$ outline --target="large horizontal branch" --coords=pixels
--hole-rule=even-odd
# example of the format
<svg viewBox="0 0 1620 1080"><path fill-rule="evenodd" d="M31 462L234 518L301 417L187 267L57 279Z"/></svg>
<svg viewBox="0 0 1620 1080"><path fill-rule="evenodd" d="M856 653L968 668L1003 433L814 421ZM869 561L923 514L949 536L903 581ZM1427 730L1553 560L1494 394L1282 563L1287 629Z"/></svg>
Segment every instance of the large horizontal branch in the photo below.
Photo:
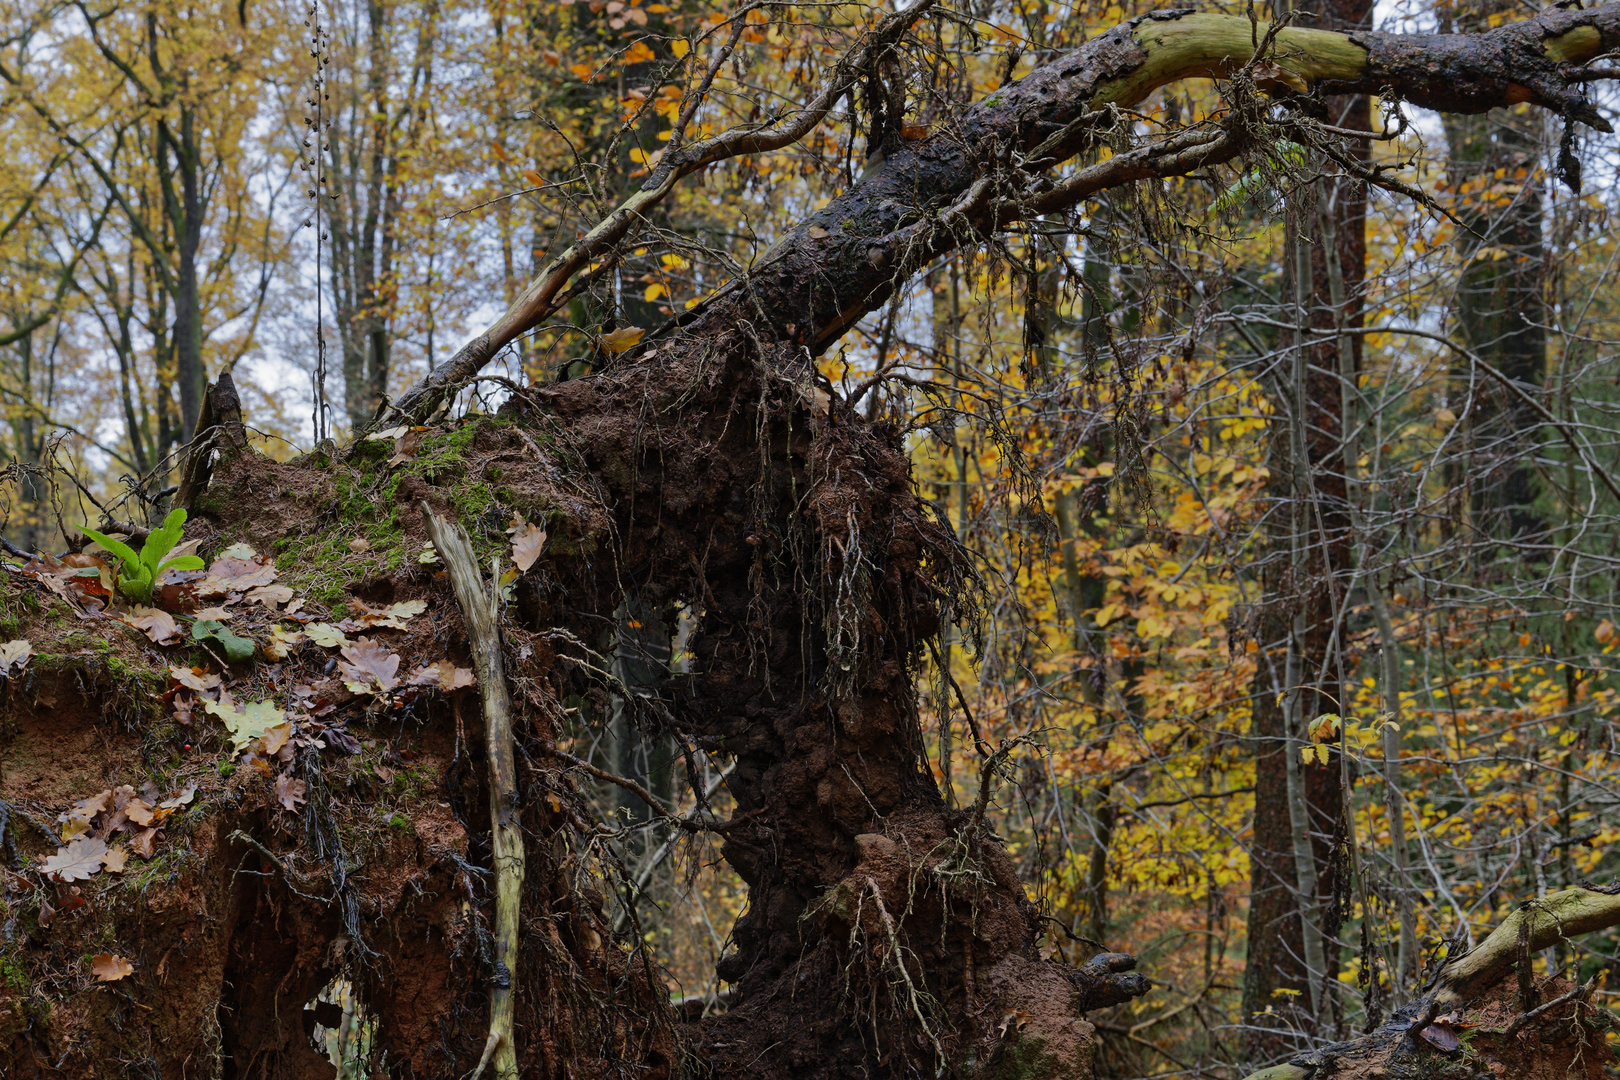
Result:
<svg viewBox="0 0 1620 1080"><path fill-rule="evenodd" d="M1021 218L1065 209L1100 191L1150 177L1183 174L1231 159L1245 150L1245 133L1230 123L1225 132L1194 131L1111 158L1054 182L1047 171L1085 149L1115 120L1110 106L1131 106L1165 84L1192 77L1229 77L1243 71L1274 92L1362 92L1445 111L1472 112L1528 101L1602 129L1610 127L1585 99L1570 67L1620 46L1620 0L1581 11L1549 10L1529 20L1473 35L1403 35L1272 28L1243 18L1178 10L1150 14L1121 25L992 94L934 134L893 153L855 187L795 227L742 278L708 298L680 321L691 331L754 320L756 333L821 352L929 260ZM857 78L865 63L897 39L928 2L924 0L885 19L864 45L842 60L823 93L789 122L693 144L650 176L646 185L541 274L502 318L403 396L394 414L420 421L475 374L498 349L549 315L571 276L608 254L694 164L789 144L810 130ZM1268 38L1270 51L1251 66Z"/></svg>

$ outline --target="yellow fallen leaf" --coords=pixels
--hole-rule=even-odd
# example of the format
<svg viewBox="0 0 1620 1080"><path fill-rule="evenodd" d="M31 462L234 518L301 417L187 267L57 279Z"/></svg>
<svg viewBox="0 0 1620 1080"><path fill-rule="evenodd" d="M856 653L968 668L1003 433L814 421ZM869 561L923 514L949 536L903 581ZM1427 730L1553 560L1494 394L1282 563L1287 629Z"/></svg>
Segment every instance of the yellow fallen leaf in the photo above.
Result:
<svg viewBox="0 0 1620 1080"><path fill-rule="evenodd" d="M610 354L618 354L628 350L640 342L645 333L645 329L638 327L624 327L599 336L597 343L601 350Z"/></svg>

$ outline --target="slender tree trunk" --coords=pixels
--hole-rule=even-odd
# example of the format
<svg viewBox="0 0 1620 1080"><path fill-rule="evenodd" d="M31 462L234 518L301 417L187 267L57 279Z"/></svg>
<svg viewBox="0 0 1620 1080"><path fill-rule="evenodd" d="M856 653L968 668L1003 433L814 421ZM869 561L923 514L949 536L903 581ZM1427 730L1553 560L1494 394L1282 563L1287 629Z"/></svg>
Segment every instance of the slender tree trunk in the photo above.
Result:
<svg viewBox="0 0 1620 1080"><path fill-rule="evenodd" d="M1462 340L1479 358L1535 394L1546 376L1547 316L1543 287L1546 259L1542 229L1543 199L1537 176L1545 114L1537 110L1499 108L1475 115L1446 114L1444 122L1449 152L1447 179L1463 227L1457 230L1458 254L1467 261L1456 296L1455 317ZM1470 456L1466 473L1456 478L1469 488L1469 505L1477 536L1501 542L1525 538L1545 525L1535 504L1538 491L1535 463L1539 426L1533 406L1463 366L1455 373L1459 387L1476 384L1475 404L1467 422ZM1477 32L1490 26L1493 17L1513 16L1519 9L1508 0L1475 0L1459 6L1445 5L1441 16L1460 32Z"/></svg>
<svg viewBox="0 0 1620 1080"><path fill-rule="evenodd" d="M174 334L182 436L189 439L195 430L207 381L202 356L203 341L198 258L204 219L199 141L194 110L181 106L179 138L175 137L165 121L159 124L160 136L172 154L180 185L178 205L170 204L177 249L174 306Z"/></svg>

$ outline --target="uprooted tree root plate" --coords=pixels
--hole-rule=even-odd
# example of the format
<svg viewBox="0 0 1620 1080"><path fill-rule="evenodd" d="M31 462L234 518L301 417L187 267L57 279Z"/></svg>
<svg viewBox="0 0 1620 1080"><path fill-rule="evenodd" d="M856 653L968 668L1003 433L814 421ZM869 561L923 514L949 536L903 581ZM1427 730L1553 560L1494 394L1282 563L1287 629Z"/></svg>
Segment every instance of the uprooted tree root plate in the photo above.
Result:
<svg viewBox="0 0 1620 1080"><path fill-rule="evenodd" d="M515 395L502 415L360 444L345 459L318 454L285 464L242 453L216 464L186 530L213 566L193 592L212 593L210 620L257 644L256 658L232 665L212 640L119 622L46 570L9 568L2 636L30 644L0 689L0 856L9 857L0 940L0 1047L9 1077L331 1077L331 1033L378 1076L464 1076L489 1046L491 986L511 985L520 1075L1088 1077L1096 1033L1083 1014L1146 992L1128 957L1102 956L1078 970L1039 959L1040 924L1009 859L974 808L946 807L923 760L915 676L924 644L952 616L971 634L978 593L968 556L914 492L898 434L820 404L797 354L716 330L618 371ZM657 608L680 601L695 615L691 671L640 697L637 720L693 753L728 759L736 813L726 822L700 811L684 824L716 832L751 896L718 972L736 991L725 1014L684 1022L636 928L615 940L604 891L625 888L603 824L575 785L567 740L609 708L613 616L628 595ZM424 511L464 526L481 566L496 558L503 665L511 696L516 779L525 855L516 965L497 962L488 762L461 609L429 542Z"/></svg>

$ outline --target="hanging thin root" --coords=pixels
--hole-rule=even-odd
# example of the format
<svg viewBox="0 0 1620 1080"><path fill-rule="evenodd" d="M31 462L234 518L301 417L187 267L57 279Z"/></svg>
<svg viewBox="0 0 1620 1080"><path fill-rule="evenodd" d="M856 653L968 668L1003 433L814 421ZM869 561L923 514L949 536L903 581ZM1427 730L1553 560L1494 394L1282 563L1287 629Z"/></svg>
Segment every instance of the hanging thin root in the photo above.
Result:
<svg viewBox="0 0 1620 1080"><path fill-rule="evenodd" d="M475 1069L464 1078L464 1080L479 1080L501 1041L501 1034L496 1031L491 1031L480 1059Z"/></svg>
<svg viewBox="0 0 1620 1080"><path fill-rule="evenodd" d="M942 1046L929 1025L922 1011L920 996L907 969L895 925L884 904L878 884L872 876L866 876L866 883L871 892L889 941L895 964L907 988L909 1003L925 1033L935 1050L941 1065L946 1062L946 1056Z"/></svg>

